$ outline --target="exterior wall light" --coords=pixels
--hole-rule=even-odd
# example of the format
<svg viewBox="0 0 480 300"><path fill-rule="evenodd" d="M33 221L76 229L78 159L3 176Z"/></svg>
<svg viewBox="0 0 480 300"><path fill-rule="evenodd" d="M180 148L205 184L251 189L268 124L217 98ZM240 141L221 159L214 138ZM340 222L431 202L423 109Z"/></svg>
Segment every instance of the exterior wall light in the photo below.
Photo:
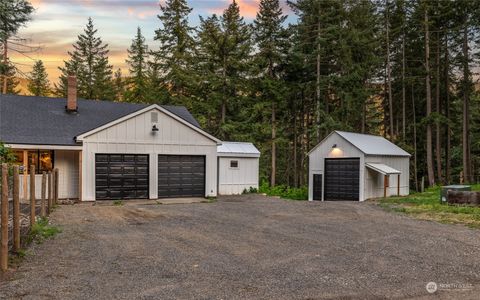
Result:
<svg viewBox="0 0 480 300"><path fill-rule="evenodd" d="M159 129L155 123L152 127L152 132L158 132L159 130Z"/></svg>
<svg viewBox="0 0 480 300"><path fill-rule="evenodd" d="M333 144L332 149L333 149L337 148L337 144Z"/></svg>

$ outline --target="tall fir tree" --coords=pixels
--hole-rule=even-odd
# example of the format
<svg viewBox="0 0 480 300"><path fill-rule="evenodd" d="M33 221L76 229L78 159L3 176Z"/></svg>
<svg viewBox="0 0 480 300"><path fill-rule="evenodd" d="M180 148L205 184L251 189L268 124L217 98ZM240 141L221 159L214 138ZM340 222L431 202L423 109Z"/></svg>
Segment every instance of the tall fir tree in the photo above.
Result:
<svg viewBox="0 0 480 300"><path fill-rule="evenodd" d="M113 85L113 90L115 97L113 98L117 101L125 101L126 87L126 81L124 77L123 76L122 71L119 67L115 72L113 76L112 87Z"/></svg>
<svg viewBox="0 0 480 300"><path fill-rule="evenodd" d="M168 90L167 99L159 99L164 103L179 104L191 107L188 95L191 81L191 72L190 68L194 51L194 44L192 36L193 28L189 26L188 17L192 10L185 0L166 0L164 5L160 6L162 13L158 17L163 26L155 31L154 40L160 43L159 49L151 52L154 57L153 63L158 64L154 68L162 71L158 73L160 77L163 88Z"/></svg>
<svg viewBox="0 0 480 300"><path fill-rule="evenodd" d="M264 151L270 154L270 185L275 187L276 181L277 143L278 111L282 111L285 91L284 84L281 72L282 65L285 59L285 31L283 24L287 17L283 13L278 0L261 0L259 6L259 10L254 21L254 37L258 50L254 58L256 69L256 81L258 93L258 99L257 103L262 103L264 109L260 110L256 109L257 112L266 112L270 111L269 117L261 116L261 125L270 127L270 133L269 137L263 137L267 145L270 145L270 151Z"/></svg>
<svg viewBox="0 0 480 300"><path fill-rule="evenodd" d="M44 65L42 60L39 60L34 63L33 69L30 75L28 86L28 90L32 95L37 96L49 96L51 92L50 82Z"/></svg>
<svg viewBox="0 0 480 300"><path fill-rule="evenodd" d="M65 66L59 68L61 72L59 83L55 85L55 94L65 97L67 92L67 77L71 74L76 74L78 81L78 96L88 99L114 100L115 95L111 84L112 80L112 71L113 67L109 64L108 57L108 44L103 43L102 39L97 36L97 29L94 28L93 20L89 17L87 25L83 33L79 35L77 42L73 45L74 49L73 52L68 52L70 59L64 62Z"/></svg>
<svg viewBox="0 0 480 300"><path fill-rule="evenodd" d="M129 76L127 81L128 85L125 95L125 101L130 102L138 102L145 103L149 102L147 86L148 58L149 59L148 47L146 43L145 38L142 34L140 27L137 28L137 33L129 49L127 50L128 54L128 58L126 61L129 67Z"/></svg>

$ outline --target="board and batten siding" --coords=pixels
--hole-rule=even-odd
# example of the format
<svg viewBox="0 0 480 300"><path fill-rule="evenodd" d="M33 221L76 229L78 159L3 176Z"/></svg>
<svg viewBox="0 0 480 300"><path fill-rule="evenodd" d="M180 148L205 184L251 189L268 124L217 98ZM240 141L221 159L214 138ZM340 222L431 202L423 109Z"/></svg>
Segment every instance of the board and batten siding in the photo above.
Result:
<svg viewBox="0 0 480 300"><path fill-rule="evenodd" d="M242 157L219 157L218 173L219 181L219 195L230 195L241 194L246 188L247 190L251 187L258 189L259 175L259 158L254 157L250 158ZM238 161L238 168L231 168L229 163L233 160Z"/></svg>
<svg viewBox="0 0 480 300"><path fill-rule="evenodd" d="M157 109L153 108L83 138L82 165L83 178L82 183L82 201L95 201L95 154L99 153L110 154L149 154L149 191L150 199L158 199L158 155L201 155L206 157L206 169L205 196L217 196L217 162L216 151L217 143L213 140ZM157 127L159 131L152 133L152 113L158 113Z"/></svg>
<svg viewBox="0 0 480 300"><path fill-rule="evenodd" d="M364 181L364 154L349 142L335 132L334 132L328 137L309 154L309 170L308 199L313 201L313 174L322 174L322 180L325 181L324 170L324 162L325 158L360 158L360 193L359 198L361 202L364 198L364 190L361 183ZM336 144L338 146L335 150L331 147ZM323 199L324 188L322 189L322 197Z"/></svg>
<svg viewBox="0 0 480 300"><path fill-rule="evenodd" d="M365 158L365 163L381 163L391 167L401 172L400 177L400 195L404 196L409 194L409 165L410 167L409 157L393 156L379 156L367 155ZM384 175L367 168L366 167L365 180L365 199L384 197ZM387 197L397 195L398 189L398 174L392 174L389 178L389 186L387 189Z"/></svg>

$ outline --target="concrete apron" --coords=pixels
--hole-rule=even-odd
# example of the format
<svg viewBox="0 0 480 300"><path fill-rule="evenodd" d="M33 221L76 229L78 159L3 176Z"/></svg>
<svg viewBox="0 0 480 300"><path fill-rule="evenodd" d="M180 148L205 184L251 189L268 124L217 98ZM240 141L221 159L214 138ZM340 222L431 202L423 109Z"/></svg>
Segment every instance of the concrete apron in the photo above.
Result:
<svg viewBox="0 0 480 300"><path fill-rule="evenodd" d="M148 205L169 204L180 204L201 203L207 201L207 199L198 197L193 197L191 198L169 198L153 200L121 200L123 206L138 205ZM102 206L109 206L114 205L115 200L103 200L94 202L95 205Z"/></svg>

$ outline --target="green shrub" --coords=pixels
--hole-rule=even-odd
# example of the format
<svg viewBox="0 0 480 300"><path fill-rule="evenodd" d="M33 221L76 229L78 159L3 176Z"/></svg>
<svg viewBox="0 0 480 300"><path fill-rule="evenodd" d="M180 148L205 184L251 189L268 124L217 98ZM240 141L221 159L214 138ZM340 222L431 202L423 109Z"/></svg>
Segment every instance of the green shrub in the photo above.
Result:
<svg viewBox="0 0 480 300"><path fill-rule="evenodd" d="M279 185L272 187L264 180L260 185L258 192L263 193L269 196L276 196L287 199L298 200L308 200L308 188L305 186L299 188L295 188L284 185Z"/></svg>

